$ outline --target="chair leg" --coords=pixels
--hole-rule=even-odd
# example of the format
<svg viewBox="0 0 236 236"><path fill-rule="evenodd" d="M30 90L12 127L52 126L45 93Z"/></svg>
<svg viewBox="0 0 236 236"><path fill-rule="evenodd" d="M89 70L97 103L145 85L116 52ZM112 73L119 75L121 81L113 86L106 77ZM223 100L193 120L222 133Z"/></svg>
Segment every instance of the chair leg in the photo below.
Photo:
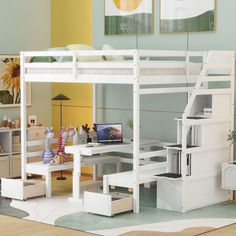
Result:
<svg viewBox="0 0 236 236"><path fill-rule="evenodd" d="M109 176L105 175L103 177L103 194L108 194L109 192L109 190L108 177Z"/></svg>
<svg viewBox="0 0 236 236"><path fill-rule="evenodd" d="M97 177L96 170L96 165L93 165L93 182L97 181L96 180L96 175Z"/></svg>
<svg viewBox="0 0 236 236"><path fill-rule="evenodd" d="M46 197L51 197L51 173L47 173L45 176L46 190Z"/></svg>

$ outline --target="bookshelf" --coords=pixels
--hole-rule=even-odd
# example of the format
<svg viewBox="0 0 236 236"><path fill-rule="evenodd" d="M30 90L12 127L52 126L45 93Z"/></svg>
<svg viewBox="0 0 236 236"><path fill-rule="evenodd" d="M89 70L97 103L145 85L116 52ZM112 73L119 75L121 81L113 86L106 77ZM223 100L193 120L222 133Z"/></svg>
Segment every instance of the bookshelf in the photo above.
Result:
<svg viewBox="0 0 236 236"><path fill-rule="evenodd" d="M5 129L0 129L0 144L2 148L1 152L0 153L0 178L5 177L16 177L21 175L21 153L20 132L21 134L20 128L14 129L7 129L3 128ZM32 127L27 129L27 139L30 140L35 140L44 139L44 133L45 127ZM37 147L38 150L42 149L42 145ZM40 158L38 156L37 160Z"/></svg>

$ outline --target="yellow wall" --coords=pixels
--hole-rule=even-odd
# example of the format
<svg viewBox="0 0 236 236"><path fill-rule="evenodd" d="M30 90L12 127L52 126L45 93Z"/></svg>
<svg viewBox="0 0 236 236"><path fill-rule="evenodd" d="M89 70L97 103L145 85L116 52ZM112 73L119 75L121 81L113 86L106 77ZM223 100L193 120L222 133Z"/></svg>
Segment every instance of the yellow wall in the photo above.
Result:
<svg viewBox="0 0 236 236"><path fill-rule="evenodd" d="M92 0L51 0L52 4L52 47L63 46L73 43L77 43L92 44Z"/></svg>
<svg viewBox="0 0 236 236"><path fill-rule="evenodd" d="M63 47L67 45L76 43L81 44L92 44L92 0L51 0L52 8L52 47ZM52 98L58 94L63 93L72 100L63 102L63 126L74 125L80 126L83 124L88 123L91 127L92 123L92 88L91 84L58 84L52 83ZM53 100L52 105L52 124L56 132L59 128L59 115L60 113L59 102ZM83 170L83 172L90 172L92 170L88 168Z"/></svg>

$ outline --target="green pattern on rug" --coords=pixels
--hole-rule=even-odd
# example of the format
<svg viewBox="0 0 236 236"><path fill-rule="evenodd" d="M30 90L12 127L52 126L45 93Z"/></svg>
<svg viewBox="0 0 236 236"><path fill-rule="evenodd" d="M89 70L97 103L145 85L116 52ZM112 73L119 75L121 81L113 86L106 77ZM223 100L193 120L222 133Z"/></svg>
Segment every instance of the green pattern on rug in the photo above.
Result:
<svg viewBox="0 0 236 236"><path fill-rule="evenodd" d="M11 207L10 204L12 200L13 199L11 199L0 197L0 214L2 214L14 217L21 218L27 217L29 214L27 212Z"/></svg>
<svg viewBox="0 0 236 236"><path fill-rule="evenodd" d="M87 231L91 231L108 229L122 227L133 226L141 224L147 224L163 222L177 220L189 219L210 218L236 218L236 204L218 204L184 213L175 212L163 210L155 208L156 194L156 189L148 189L140 188L140 205L141 205L139 214L134 214L129 212L115 215L114 217L109 217L92 214L83 212L79 213L72 214L61 217L56 220L55 224L59 226L82 230Z"/></svg>

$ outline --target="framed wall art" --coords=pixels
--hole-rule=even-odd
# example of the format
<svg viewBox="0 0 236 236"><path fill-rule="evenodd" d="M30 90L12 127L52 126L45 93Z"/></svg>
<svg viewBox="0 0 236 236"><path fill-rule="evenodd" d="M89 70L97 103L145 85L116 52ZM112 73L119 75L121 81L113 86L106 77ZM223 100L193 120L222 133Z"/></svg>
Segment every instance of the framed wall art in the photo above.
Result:
<svg viewBox="0 0 236 236"><path fill-rule="evenodd" d="M105 0L105 35L118 35L139 34L146 34L153 33L153 0Z"/></svg>
<svg viewBox="0 0 236 236"><path fill-rule="evenodd" d="M215 31L215 18L216 0L160 0L160 32L163 33L191 32Z"/></svg>
<svg viewBox="0 0 236 236"><path fill-rule="evenodd" d="M7 55L0 55L0 107L15 107L20 105L20 60L19 56ZM27 82L26 92L27 90L27 105L30 106L31 104L31 84Z"/></svg>

